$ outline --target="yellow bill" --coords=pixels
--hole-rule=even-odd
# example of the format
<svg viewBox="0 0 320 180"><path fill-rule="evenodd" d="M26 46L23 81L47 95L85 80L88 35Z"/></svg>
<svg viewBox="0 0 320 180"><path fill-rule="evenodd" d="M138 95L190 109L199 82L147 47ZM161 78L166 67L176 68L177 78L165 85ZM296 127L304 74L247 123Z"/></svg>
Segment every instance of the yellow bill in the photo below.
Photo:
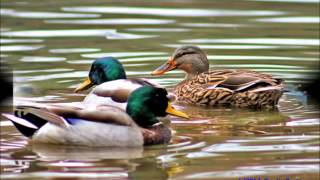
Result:
<svg viewBox="0 0 320 180"><path fill-rule="evenodd" d="M87 89L93 86L94 85L90 79L88 78L85 79L85 80L79 87L74 90L74 92L78 93L79 92Z"/></svg>
<svg viewBox="0 0 320 180"><path fill-rule="evenodd" d="M168 102L168 106L166 110L166 111L168 114L180 117L189 119L189 116L182 112L175 109L174 108L171 104L172 103Z"/></svg>

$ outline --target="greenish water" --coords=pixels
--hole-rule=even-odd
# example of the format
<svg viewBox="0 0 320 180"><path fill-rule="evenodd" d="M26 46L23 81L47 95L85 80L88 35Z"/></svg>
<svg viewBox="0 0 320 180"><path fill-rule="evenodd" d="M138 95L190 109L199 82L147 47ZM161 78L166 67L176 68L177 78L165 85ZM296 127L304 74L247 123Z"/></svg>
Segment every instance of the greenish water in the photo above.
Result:
<svg viewBox="0 0 320 180"><path fill-rule="evenodd" d="M209 108L176 105L176 107L188 113L193 119L187 120L176 118L171 119L170 126L174 132L173 140L169 145L153 146L135 149L67 147L47 145L28 145L27 139L17 132L11 123L5 119L0 120L1 133L0 160L1 179L37 179L41 178L54 179L64 178L81 179L234 179L249 177L276 179L319 179L319 134L320 130L319 107L313 99L298 89L311 81L315 74L319 73L319 2L314 0L241 0L215 1L211 0L191 1L104 1L100 0L88 1L67 1L1 0L1 47L1 62L11 65L14 74L15 100L23 100L37 102L69 102L82 100L85 94L76 94L72 91L87 75L89 67L94 58L111 55L120 59L129 77L145 77L156 81L169 89L182 80L184 74L180 71L174 71L160 77L154 77L149 74L167 59L176 47L186 44L198 45L207 52L212 68L249 69L272 74L276 77L284 79L288 90L280 100L278 111L259 111L223 108ZM9 111L7 107L0 111Z"/></svg>

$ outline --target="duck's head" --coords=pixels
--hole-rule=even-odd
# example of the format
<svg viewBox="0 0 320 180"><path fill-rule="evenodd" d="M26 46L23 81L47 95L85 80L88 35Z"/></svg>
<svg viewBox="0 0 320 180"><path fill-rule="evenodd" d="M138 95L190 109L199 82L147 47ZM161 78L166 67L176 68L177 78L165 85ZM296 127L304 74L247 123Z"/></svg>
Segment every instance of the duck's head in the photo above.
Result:
<svg viewBox="0 0 320 180"><path fill-rule="evenodd" d="M159 122L158 117L163 117L168 114L185 118L190 118L186 114L173 108L167 96L168 94L166 90L162 88L157 88L150 86L144 86L135 90L129 97L127 106L126 111L137 124L141 127L149 127Z"/></svg>
<svg viewBox="0 0 320 180"><path fill-rule="evenodd" d="M85 80L79 87L75 89L75 92L79 92L83 90L85 90L93 86L94 85L98 85L109 81L121 79L126 79L126 76L125 71L121 63L116 59L112 57L104 57L102 58L97 59L92 63L91 68L88 76Z"/></svg>
<svg viewBox="0 0 320 180"><path fill-rule="evenodd" d="M152 72L152 75L161 75L169 71L176 69L180 69L186 72L189 78L200 73L208 71L209 67L209 63L206 55L199 47L195 46L183 46L181 47L176 49L172 55L165 64L162 65Z"/></svg>

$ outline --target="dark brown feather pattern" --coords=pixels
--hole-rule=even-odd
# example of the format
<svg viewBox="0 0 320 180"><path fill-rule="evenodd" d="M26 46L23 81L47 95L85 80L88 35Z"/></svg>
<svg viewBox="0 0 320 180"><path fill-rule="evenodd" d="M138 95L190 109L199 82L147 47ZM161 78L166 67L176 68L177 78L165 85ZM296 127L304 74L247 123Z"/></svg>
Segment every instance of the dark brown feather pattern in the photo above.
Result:
<svg viewBox="0 0 320 180"><path fill-rule="evenodd" d="M196 76L189 81L185 81L179 84L174 90L178 97L178 100L189 104L193 104L209 106L215 106L219 105L240 107L260 108L265 107L274 107L277 103L282 94L283 86L282 82L276 79L273 79L271 75L264 74L248 70L216 70L214 71L205 72Z"/></svg>

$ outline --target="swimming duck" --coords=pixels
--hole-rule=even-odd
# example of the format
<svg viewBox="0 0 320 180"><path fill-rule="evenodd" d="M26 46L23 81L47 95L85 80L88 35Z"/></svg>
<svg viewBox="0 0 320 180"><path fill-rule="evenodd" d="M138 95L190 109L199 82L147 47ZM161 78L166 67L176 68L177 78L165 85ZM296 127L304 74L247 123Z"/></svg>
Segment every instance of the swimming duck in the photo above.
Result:
<svg viewBox="0 0 320 180"><path fill-rule="evenodd" d="M152 72L152 75L161 75L169 71L176 69L180 69L186 72L186 78L176 86L175 85L174 92L178 98L177 100L184 103L208 106L229 106L254 108L271 107L271 108L276 106L283 92L283 88L282 80L273 78L271 75L261 73L249 70L213 70L209 71L209 62L205 53L199 48L195 46L183 46L176 49L173 54L166 63L162 65Z"/></svg>
<svg viewBox="0 0 320 180"><path fill-rule="evenodd" d="M90 88L95 85L98 85L84 98L83 105L87 108L94 108L100 105L110 105L118 107L122 109L126 109L127 100L131 92L132 92L136 89L145 85L149 85L155 87L160 87L160 85L156 83L146 79L142 78L135 78L127 79L125 71L122 65L116 58L112 57L102 57L104 58L99 58L94 61L91 66L88 77L85 80L79 87L75 89L75 92L79 92ZM171 99L175 98L170 94Z"/></svg>
<svg viewBox="0 0 320 180"><path fill-rule="evenodd" d="M165 89L148 86L143 86L132 92L129 98L127 106L125 111L117 107L104 105L96 107L96 109L84 109L68 106L57 105L29 106L18 106L15 108L14 115L10 114L1 114L5 117L12 121L17 129L24 135L30 138L33 143L47 143L71 145L92 146L112 146L116 147L137 146L168 143L170 141L171 133L170 129L161 123L157 118L165 116L168 114L181 117L188 118L186 114L175 109L171 105L167 96L167 92Z"/></svg>

